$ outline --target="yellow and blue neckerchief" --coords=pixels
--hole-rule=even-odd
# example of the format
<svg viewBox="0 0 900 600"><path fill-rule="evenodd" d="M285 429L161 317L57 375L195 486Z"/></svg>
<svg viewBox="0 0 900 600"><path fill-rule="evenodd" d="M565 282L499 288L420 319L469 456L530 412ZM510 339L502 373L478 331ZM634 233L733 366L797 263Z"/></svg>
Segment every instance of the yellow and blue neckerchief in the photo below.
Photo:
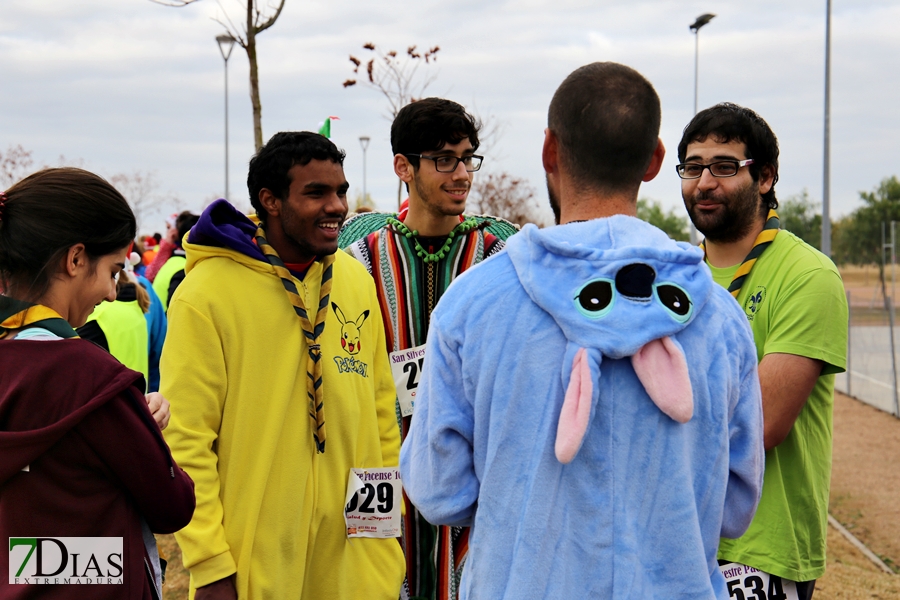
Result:
<svg viewBox="0 0 900 600"><path fill-rule="evenodd" d="M774 240L780 228L780 221L775 209L770 209L768 213L766 222L763 229L757 237L751 250L736 271L728 288L728 292L736 299L744 282L749 275L755 263L760 257L764 251ZM704 239L700 245L704 252L704 259L706 259L706 248Z"/></svg>
<svg viewBox="0 0 900 600"><path fill-rule="evenodd" d="M0 339L6 338L17 331L34 327L40 327L64 339L79 337L73 327L54 310L46 306L27 302L0 295Z"/></svg>

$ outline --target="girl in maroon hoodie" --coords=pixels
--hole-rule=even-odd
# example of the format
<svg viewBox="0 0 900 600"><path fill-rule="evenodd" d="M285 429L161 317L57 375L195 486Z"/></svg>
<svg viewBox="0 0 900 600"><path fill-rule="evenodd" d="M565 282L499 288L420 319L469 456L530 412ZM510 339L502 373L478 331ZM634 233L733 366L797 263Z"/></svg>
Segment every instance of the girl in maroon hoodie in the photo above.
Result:
<svg viewBox="0 0 900 600"><path fill-rule="evenodd" d="M26 598L159 599L159 564L151 532L171 533L189 523L195 504L192 481L174 462L159 430L168 422L168 404L159 394L144 396L142 375L128 369L99 347L78 338L73 328L83 325L97 303L116 298L116 283L135 233L135 218L125 199L104 179L80 169L64 168L36 172L0 195L0 357L0 600Z"/></svg>

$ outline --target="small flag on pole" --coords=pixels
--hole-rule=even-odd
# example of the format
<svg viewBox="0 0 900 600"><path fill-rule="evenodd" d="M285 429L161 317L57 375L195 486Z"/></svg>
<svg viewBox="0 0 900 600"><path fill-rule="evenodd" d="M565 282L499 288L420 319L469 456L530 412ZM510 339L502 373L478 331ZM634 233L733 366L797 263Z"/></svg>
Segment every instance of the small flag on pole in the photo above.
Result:
<svg viewBox="0 0 900 600"><path fill-rule="evenodd" d="M318 133L330 139L331 135L331 120L339 120L339 117L335 116L329 116L324 122L319 129Z"/></svg>

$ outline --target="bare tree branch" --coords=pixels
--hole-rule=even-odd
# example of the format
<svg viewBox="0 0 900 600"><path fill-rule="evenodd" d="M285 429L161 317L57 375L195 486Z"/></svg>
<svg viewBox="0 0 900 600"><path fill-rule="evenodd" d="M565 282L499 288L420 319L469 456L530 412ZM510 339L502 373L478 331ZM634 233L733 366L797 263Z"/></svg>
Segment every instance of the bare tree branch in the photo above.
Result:
<svg viewBox="0 0 900 600"><path fill-rule="evenodd" d="M269 17L264 17L267 11L259 8L259 0L242 0L241 4L246 10L246 24L243 30L235 25L219 0L216 1L225 19L218 17L214 18L247 54L250 67L250 92L253 117L255 146L257 151L262 147L261 104L259 93L258 68L256 46L256 36L272 26L281 14L286 0L278 0L277 8L268 2L266 8L275 12ZM201 0L149 0L154 3L169 7L183 7Z"/></svg>
<svg viewBox="0 0 900 600"><path fill-rule="evenodd" d="M421 63L430 64L435 62L440 48L436 46L424 52L419 52L416 45L409 46L402 57L396 50L382 51L370 42L362 46L364 50L375 53L374 57L365 62L366 78L362 84L378 91L388 100L390 108L388 118L393 119L402 107L422 96L429 85L436 79L436 74L422 79L416 76ZM357 75L364 62L351 55L349 60L354 64L353 72ZM357 79L348 79L343 82L343 87L351 87L357 83Z"/></svg>
<svg viewBox="0 0 900 600"><path fill-rule="evenodd" d="M479 127L478 138L479 136L479 153L484 155L489 158L491 165L500 160L503 156L500 151L501 146L500 141L504 134L508 123L492 113L484 114L479 111L477 106L473 106L467 111L475 117Z"/></svg>
<svg viewBox="0 0 900 600"><path fill-rule="evenodd" d="M527 223L534 223L541 227L548 223L542 214L533 188L527 180L514 177L508 173L502 172L498 174L479 174L474 179L469 199L467 203L469 211L500 217L522 226Z"/></svg>
<svg viewBox="0 0 900 600"><path fill-rule="evenodd" d="M273 25L280 15L285 4L285 0L281 0L279 5L276 10L275 14L263 24L258 26L256 29L257 34L267 29ZM262 15L259 10L257 10L257 19Z"/></svg>
<svg viewBox="0 0 900 600"><path fill-rule="evenodd" d="M383 53L374 43L368 42L361 47L367 51L372 52L376 55L365 63L367 81L363 80L363 85L378 91L389 101L390 113L386 117L392 120L404 106L422 96L426 88L435 80L436 74L417 81L416 73L423 60L428 65L436 60L440 47L436 46L422 53L416 51L417 45L408 46L405 56L399 58L399 53L393 49ZM354 64L353 73L358 74L363 62L350 54L349 60ZM356 85L357 79L347 79L342 83L345 88ZM402 182L398 182L398 206L402 195Z"/></svg>
<svg viewBox="0 0 900 600"><path fill-rule="evenodd" d="M222 25L228 35L232 37L238 45L246 50L247 46L247 41L236 29L232 29L233 24L230 26L222 21L218 18L212 19L221 25ZM228 19L230 24L230 17L229 19Z"/></svg>
<svg viewBox="0 0 900 600"><path fill-rule="evenodd" d="M222 5L221 0L217 0L217 4L225 17L227 24L217 17L213 19L222 26L226 31L236 42L240 46L246 50L247 46L247 38L239 33L239 28L234 23Z"/></svg>
<svg viewBox="0 0 900 600"><path fill-rule="evenodd" d="M33 164L32 151L27 150L20 145L14 146L10 145L5 155L0 152L0 192L8 188L31 173Z"/></svg>
<svg viewBox="0 0 900 600"><path fill-rule="evenodd" d="M145 220L149 214L159 209L163 202L163 198L157 193L159 186L155 173L136 170L131 173L118 173L109 177L109 181L127 200L133 211L139 233L146 224Z"/></svg>
<svg viewBox="0 0 900 600"><path fill-rule="evenodd" d="M178 8L186 6L198 1L200 0L149 0L152 2L163 6L174 7Z"/></svg>

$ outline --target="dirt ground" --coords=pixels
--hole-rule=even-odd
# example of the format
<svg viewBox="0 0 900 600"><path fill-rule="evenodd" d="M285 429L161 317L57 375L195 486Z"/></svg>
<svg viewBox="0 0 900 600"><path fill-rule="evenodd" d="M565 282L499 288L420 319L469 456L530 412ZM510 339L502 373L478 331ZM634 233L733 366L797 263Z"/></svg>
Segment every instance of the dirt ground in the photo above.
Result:
<svg viewBox="0 0 900 600"><path fill-rule="evenodd" d="M831 514L895 572L900 571L900 420L859 401L836 393L834 416L834 448L830 508ZM828 542L828 564L826 573L817 586L816 599L900 599L900 574L889 575L882 572L831 527Z"/></svg>
<svg viewBox="0 0 900 600"><path fill-rule="evenodd" d="M851 304L858 306L867 305L875 307L883 307L883 299L877 265L854 266L849 265L839 268L844 285L845 290L851 293ZM891 275L890 265L885 274L886 292L892 294ZM900 269L898 269L897 278L900 285Z"/></svg>
<svg viewBox="0 0 900 600"><path fill-rule="evenodd" d="M833 528L829 528L827 572L817 584L814 600L900 600L900 420L847 396L836 394L834 416L834 441L831 510L832 515L898 574L890 575L883 572ZM161 546L170 559L164 600L182 600L187 598L188 577L181 565L180 554L173 536L159 536Z"/></svg>

